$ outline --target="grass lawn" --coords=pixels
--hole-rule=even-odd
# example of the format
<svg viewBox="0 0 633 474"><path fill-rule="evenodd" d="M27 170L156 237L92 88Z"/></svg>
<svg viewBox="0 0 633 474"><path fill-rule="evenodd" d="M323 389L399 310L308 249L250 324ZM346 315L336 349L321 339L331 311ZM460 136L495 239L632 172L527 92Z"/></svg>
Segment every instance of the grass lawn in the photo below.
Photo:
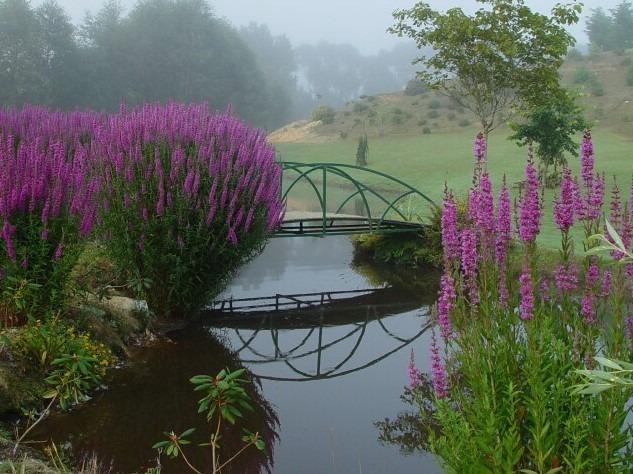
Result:
<svg viewBox="0 0 633 474"><path fill-rule="evenodd" d="M417 136L374 138L369 141L369 167L400 178L440 203L445 182L459 195L465 196L472 180L472 156L471 149L475 131L470 129L461 131ZM596 156L596 169L606 173L609 190L615 175L624 196L628 199L630 182L633 171L633 140L607 130L594 129L593 134ZM491 135L489 146L489 169L496 191L505 174L510 185L522 180L527 149L518 147L507 139L507 130L498 130ZM306 162L327 162L355 164L356 140L349 139L317 144L304 144L296 143L276 145L280 160ZM546 197L546 207L541 243L552 248L558 247L559 239L558 231L553 227L551 215L551 203L554 192L549 191ZM570 156L570 163L575 171L578 167L578 160Z"/></svg>

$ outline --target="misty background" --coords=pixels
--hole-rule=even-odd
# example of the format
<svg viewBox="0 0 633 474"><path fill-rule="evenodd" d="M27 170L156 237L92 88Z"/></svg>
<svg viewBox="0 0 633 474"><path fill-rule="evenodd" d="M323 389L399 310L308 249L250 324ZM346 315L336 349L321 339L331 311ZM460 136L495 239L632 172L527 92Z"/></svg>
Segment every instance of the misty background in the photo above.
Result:
<svg viewBox="0 0 633 474"><path fill-rule="evenodd" d="M414 0L267 0L121 0L60 0L56 1L0 0L0 104L7 105L33 103L62 108L116 109L120 103L132 104L170 99L185 101L208 101L212 107L221 109L231 104L236 113L258 126L271 130L291 121L307 117L316 106L326 104L335 107L360 96L400 90L416 75L412 60L420 54L414 44L387 33L394 9L413 7ZM593 7L601 7L607 10L616 6L621 0L586 0L582 22L571 30L581 45L587 42L585 20ZM435 0L428 3L439 9L456 6L472 12L480 6L475 0ZM546 13L553 6L551 1L533 0L526 4Z"/></svg>

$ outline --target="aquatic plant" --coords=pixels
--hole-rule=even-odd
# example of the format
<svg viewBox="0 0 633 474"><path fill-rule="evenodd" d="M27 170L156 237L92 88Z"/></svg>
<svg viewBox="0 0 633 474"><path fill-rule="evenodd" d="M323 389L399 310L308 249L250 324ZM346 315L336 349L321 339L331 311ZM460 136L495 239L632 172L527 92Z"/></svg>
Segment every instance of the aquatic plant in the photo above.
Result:
<svg viewBox="0 0 633 474"><path fill-rule="evenodd" d="M260 451L265 451L265 443L260 433L253 433L244 427L242 439L243 446L235 453L226 460L220 460L220 451L222 435L225 430L225 424L235 425L237 418L243 418L245 412L253 412L250 397L242 386L248 381L241 378L246 369L240 369L233 371L224 368L215 377L204 375L193 376L190 380L195 386L194 391L201 392L204 396L198 402L198 413L204 415L211 429L207 443L199 446L211 448L212 460L212 474L219 473L248 449L252 447ZM185 452L185 447L191 444L189 438L196 429L190 428L178 435L173 431L166 433L167 439L156 443L153 448L173 459L181 457L190 470L198 474L202 472L191 463Z"/></svg>
<svg viewBox="0 0 633 474"><path fill-rule="evenodd" d="M127 268L139 294L147 299L150 309L162 316L191 316L213 297L236 269L260 250L266 237L280 222L284 208L279 196L280 166L276 164L274 151L267 143L263 132L251 128L229 114L213 114L203 105L186 105L172 103L165 106L147 105L112 116L104 127L95 130L92 146L96 174L101 177L101 229L109 254L121 268Z"/></svg>
<svg viewBox="0 0 633 474"><path fill-rule="evenodd" d="M618 360L630 360L629 319L633 271L626 273L627 264L612 268L603 260L590 253L578 257L574 252L572 227L580 220L587 236L602 225L602 177L593 170L593 145L586 134L581 152L582 174L580 181L566 168L552 217L561 232L561 249L558 258L538 248L537 239L542 223L541 191L531 159L527 161L524 186L516 210L516 233L509 231L509 197L504 185L501 190L496 213L497 223L492 234L496 252L488 252L489 219L478 217L483 208L469 209L470 221L455 227L451 199L445 199L443 234L445 268L435 314L443 338L438 341L433 333L430 355L434 393L431 399L433 422L439 429L428 432L431 448L447 472L631 472L631 428L626 421L629 393L615 390L585 397L573 392L575 387L596 372L580 372L596 358L604 366L604 356ZM622 206L617 191L612 198L611 215L619 232L629 230L632 218ZM622 259L630 250L630 242L609 232L613 258ZM421 413L428 413L429 398L413 387ZM475 170L474 190L486 172L484 165ZM578 195L583 196L586 206L577 213ZM517 237L517 245L510 251L510 237ZM620 364L618 369L622 373L629 369ZM602 378L615 375L600 372ZM482 201L480 195L470 203ZM590 240L586 247L597 246Z"/></svg>

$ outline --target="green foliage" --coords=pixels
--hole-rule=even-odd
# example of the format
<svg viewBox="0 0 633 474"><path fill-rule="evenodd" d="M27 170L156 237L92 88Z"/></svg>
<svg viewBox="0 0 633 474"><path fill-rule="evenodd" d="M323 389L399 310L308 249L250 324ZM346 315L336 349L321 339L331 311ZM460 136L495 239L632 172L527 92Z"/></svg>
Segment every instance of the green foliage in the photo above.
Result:
<svg viewBox="0 0 633 474"><path fill-rule="evenodd" d="M434 99L429 102L429 108L432 109L437 109L441 108L441 103L439 100L435 99Z"/></svg>
<svg viewBox="0 0 633 474"><path fill-rule="evenodd" d="M356 166L367 166L368 162L369 147L368 142L368 138L367 134L364 134L359 137L358 145L356 153Z"/></svg>
<svg viewBox="0 0 633 474"><path fill-rule="evenodd" d="M361 113L365 112L369 109L369 105L363 102L355 102L353 106L353 112L356 113Z"/></svg>
<svg viewBox="0 0 633 474"><path fill-rule="evenodd" d="M437 110L430 110L427 115L429 117L427 118L434 119L440 117L440 112Z"/></svg>
<svg viewBox="0 0 633 474"><path fill-rule="evenodd" d="M336 112L332 107L326 106L321 106L313 110L311 117L313 121L320 121L325 124L330 124L334 122L336 116Z"/></svg>
<svg viewBox="0 0 633 474"><path fill-rule="evenodd" d="M422 134L425 135L431 134L431 129L428 127L424 127L422 130Z"/></svg>
<svg viewBox="0 0 633 474"><path fill-rule="evenodd" d="M39 320L29 324L11 336L3 336L13 358L38 370L42 373L47 373L51 371L56 360L68 355L97 359L100 369L100 375L104 375L105 369L114 361L110 350L103 345L92 340L89 334L77 331L69 321L55 317L44 321Z"/></svg>
<svg viewBox="0 0 633 474"><path fill-rule="evenodd" d="M595 76L594 73L585 67L581 67L576 70L573 77L573 82L576 84L586 84L593 80Z"/></svg>
<svg viewBox="0 0 633 474"><path fill-rule="evenodd" d="M459 122L459 126L462 127L467 127L471 125L470 121L467 119L461 119Z"/></svg>
<svg viewBox="0 0 633 474"><path fill-rule="evenodd" d="M421 95L425 93L429 90L427 85L422 81L414 79L408 82L403 93L408 96L412 96Z"/></svg>
<svg viewBox="0 0 633 474"><path fill-rule="evenodd" d="M450 113L447 115L447 119L450 121L452 121L456 119L456 114L454 113Z"/></svg>
<svg viewBox="0 0 633 474"><path fill-rule="evenodd" d="M253 411L250 397L243 386L248 382L240 376L244 375L245 369L239 369L235 371L224 369L215 376L199 375L193 377L189 380L195 386L194 391L202 393L203 397L198 402L198 413L204 415L207 422L212 429L207 442L199 445L203 447L210 447L212 451L213 473L219 473L244 451L251 446L260 451L265 451L265 444L259 433L253 433L247 429L243 429L242 441L244 445L239 451L227 460L221 463L218 452L223 431L223 425L227 422L231 425L235 425L237 420L244 417L244 413ZM195 432L194 428L185 430L179 436L173 431L165 433L167 439L156 443L153 447L173 459L181 456L188 468L194 472L201 473L189 461L184 452L184 448L192 443L187 438Z"/></svg>
<svg viewBox="0 0 633 474"><path fill-rule="evenodd" d="M595 78L590 82L589 87L590 93L594 96L599 97L603 96L605 93L604 87L602 83L596 78Z"/></svg>
<svg viewBox="0 0 633 474"><path fill-rule="evenodd" d="M522 146L533 144L537 155L541 163L543 176L546 180L549 178L548 171L552 166L556 176L559 168L567 164L566 153L577 156L577 145L574 139L577 132L584 130L588 125L583 116L582 109L576 105L574 97L568 93L557 100L553 100L548 104L530 109L525 113L523 123L512 123L511 127L514 133L510 138Z"/></svg>
<svg viewBox="0 0 633 474"><path fill-rule="evenodd" d="M476 114L486 135L505 119L500 115L516 102L542 104L560 92L558 70L570 46L574 44L574 38L566 31L566 27L578 21L582 5L576 3L553 6L549 16L538 13L526 6L523 0L480 0L483 6L470 16L460 7L450 8L444 13L433 10L429 4L420 2L410 9L394 12L396 23L389 31L400 36L407 36L414 40L419 48L430 48L434 53L418 59L426 68L417 75L432 87L442 89L461 105Z"/></svg>
<svg viewBox="0 0 633 474"><path fill-rule="evenodd" d="M52 371L45 381L51 388L48 392L44 394L44 398L51 399L57 399L61 408L65 411L74 404L78 404L89 399L89 392L101 385L102 373L101 361L96 357L79 354L68 355L68 354L56 359L52 363Z"/></svg>
<svg viewBox="0 0 633 474"><path fill-rule="evenodd" d="M633 47L633 9L629 0L622 0L615 8L610 10L610 15L606 13L602 7L597 8L592 10L592 13L587 20L587 32L591 45L601 51L611 51L620 52Z"/></svg>

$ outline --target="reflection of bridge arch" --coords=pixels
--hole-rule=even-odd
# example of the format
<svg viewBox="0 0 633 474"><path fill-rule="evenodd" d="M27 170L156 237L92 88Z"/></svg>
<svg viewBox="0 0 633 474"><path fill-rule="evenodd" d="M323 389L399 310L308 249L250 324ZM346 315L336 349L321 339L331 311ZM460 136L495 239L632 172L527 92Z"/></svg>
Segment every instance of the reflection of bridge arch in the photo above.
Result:
<svg viewBox="0 0 633 474"><path fill-rule="evenodd" d="M364 167L343 164L327 163L310 163L284 162L282 177L282 199L288 201L302 184L307 186L308 201L316 208L311 212L288 210L281 226L276 232L275 237L296 236L306 236L345 235L365 233L418 232L423 226L418 222L414 222L400 207L404 200L416 197L425 205L437 206L428 196L401 180L381 172ZM353 203L357 206L353 211L343 212ZM374 184L378 180L379 185Z"/></svg>
<svg viewBox="0 0 633 474"><path fill-rule="evenodd" d="M421 306L418 300L388 304L369 304L370 301L399 301L393 298L395 290L387 288L378 290L371 294L347 299L325 306L292 312L233 314L229 317L207 321L207 325L221 327L234 331L235 352L254 374L264 380L283 381L310 381L341 377L371 367L413 343L429 328L426 324L413 334L402 335L389 328L388 319L395 315L416 310ZM354 364L349 363L357 353L370 327L379 328L393 343L388 348L369 360ZM290 377L266 374L265 364L282 363L291 372ZM323 363L323 357L329 350L340 350L343 345L349 345L337 362L327 367ZM290 329L304 333L287 346L281 343L279 334ZM326 341L326 335L331 329L349 326L344 333ZM255 343L269 340L270 350L261 350L255 347ZM311 358L315 359L310 364L313 369L306 369L298 365Z"/></svg>

